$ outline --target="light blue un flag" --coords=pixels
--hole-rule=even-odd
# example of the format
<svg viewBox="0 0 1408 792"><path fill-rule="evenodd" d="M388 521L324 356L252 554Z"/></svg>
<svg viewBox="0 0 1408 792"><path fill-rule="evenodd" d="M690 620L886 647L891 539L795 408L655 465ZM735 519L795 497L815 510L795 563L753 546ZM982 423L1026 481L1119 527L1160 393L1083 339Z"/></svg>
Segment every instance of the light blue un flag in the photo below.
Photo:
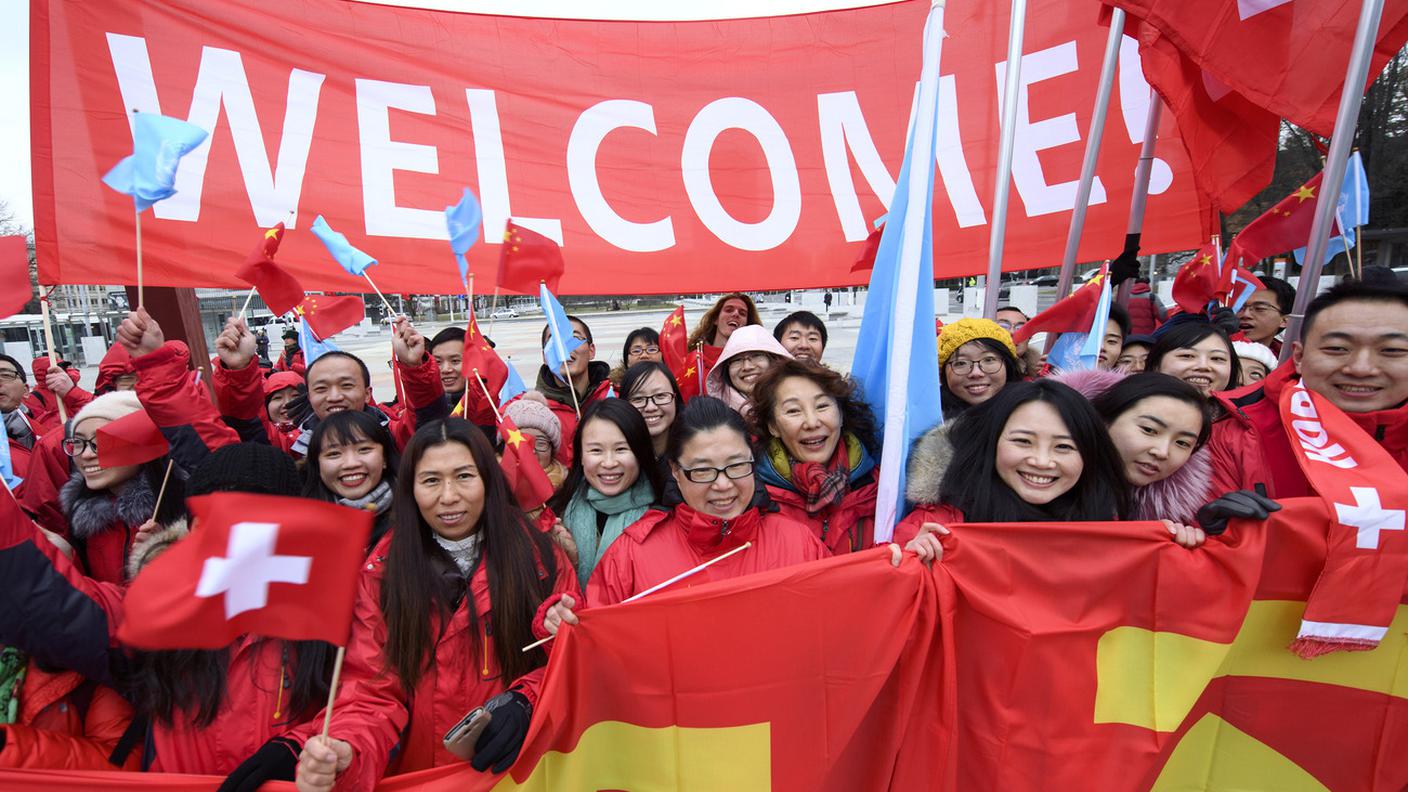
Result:
<svg viewBox="0 0 1408 792"><path fill-rule="evenodd" d="M153 113L135 113L133 119L133 154L123 159L102 178L103 182L114 190L131 196L139 213L176 193L174 184L180 159L205 141L209 134L199 127L184 121Z"/></svg>
<svg viewBox="0 0 1408 792"><path fill-rule="evenodd" d="M565 380L564 367L574 350L586 343L573 335L571 324L561 304L549 290L545 283L540 283L540 301L550 333L548 342L543 351L545 360L550 370Z"/></svg>
<svg viewBox="0 0 1408 792"><path fill-rule="evenodd" d="M875 540L883 543L891 538L895 522L903 514L906 468L911 444L924 432L942 422L936 340L934 329L932 207L937 136L938 78L943 32L943 6L937 5L930 9L923 36L923 62L914 123L909 131L902 164L876 256L851 374L884 430L875 520Z"/></svg>
<svg viewBox="0 0 1408 792"><path fill-rule="evenodd" d="M463 195L458 203L445 209L445 213L450 244L458 265L461 281L466 283L468 274L468 264L464 256L478 239L483 217L480 203L469 188L464 188Z"/></svg>
<svg viewBox="0 0 1408 792"><path fill-rule="evenodd" d="M305 366L310 368L317 359L328 352L341 352L340 348L330 341L325 341L318 338L304 319L300 318L299 335L299 343L304 355Z"/></svg>
<svg viewBox="0 0 1408 792"><path fill-rule="evenodd" d="M362 276L367 268L378 263L375 259L351 245L346 236L336 231L329 226L322 216L318 215L310 228L313 234L320 240L331 255L344 270L355 276Z"/></svg>

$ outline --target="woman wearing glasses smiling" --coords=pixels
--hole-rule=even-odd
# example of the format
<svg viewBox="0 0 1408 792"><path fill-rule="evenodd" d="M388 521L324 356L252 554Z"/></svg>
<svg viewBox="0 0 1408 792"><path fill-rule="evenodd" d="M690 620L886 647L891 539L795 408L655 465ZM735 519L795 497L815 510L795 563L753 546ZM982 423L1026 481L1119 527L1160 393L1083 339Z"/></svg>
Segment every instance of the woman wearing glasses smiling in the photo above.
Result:
<svg viewBox="0 0 1408 792"><path fill-rule="evenodd" d="M991 399L1007 385L1022 380L1013 342L1010 333L992 320L968 318L943 326L938 339L938 360L940 368L942 409L945 420L950 420L973 406Z"/></svg>

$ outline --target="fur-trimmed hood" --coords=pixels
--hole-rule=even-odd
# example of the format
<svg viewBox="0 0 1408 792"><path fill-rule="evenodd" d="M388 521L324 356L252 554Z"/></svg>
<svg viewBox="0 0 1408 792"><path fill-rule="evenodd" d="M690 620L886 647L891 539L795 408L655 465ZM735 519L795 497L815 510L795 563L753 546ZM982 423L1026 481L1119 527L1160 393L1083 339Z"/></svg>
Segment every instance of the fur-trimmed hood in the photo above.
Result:
<svg viewBox="0 0 1408 792"><path fill-rule="evenodd" d="M945 422L924 433L912 447L906 473L906 499L917 504L934 504L938 502L942 479L955 453L949 438L952 422Z"/></svg>
<svg viewBox="0 0 1408 792"><path fill-rule="evenodd" d="M1211 488L1212 468L1209 450L1205 445L1192 454L1186 463L1167 478L1142 487L1132 488L1131 497L1132 512L1128 518L1139 520L1166 519L1194 525L1197 510L1208 501ZM1088 399L1098 397L1129 375L1119 371L1095 370L1075 370L1058 374L1053 379L1076 390Z"/></svg>
<svg viewBox="0 0 1408 792"><path fill-rule="evenodd" d="M67 518L72 536L80 540L88 540L120 523L135 529L151 518L156 508L156 495L142 470L115 494L108 491L93 491L87 487L81 471L75 470L60 491L60 503Z"/></svg>
<svg viewBox="0 0 1408 792"><path fill-rule="evenodd" d="M171 523L161 526L155 531L139 537L133 544L125 565L127 579L132 580L145 565L189 533L189 528L186 518L182 517Z"/></svg>

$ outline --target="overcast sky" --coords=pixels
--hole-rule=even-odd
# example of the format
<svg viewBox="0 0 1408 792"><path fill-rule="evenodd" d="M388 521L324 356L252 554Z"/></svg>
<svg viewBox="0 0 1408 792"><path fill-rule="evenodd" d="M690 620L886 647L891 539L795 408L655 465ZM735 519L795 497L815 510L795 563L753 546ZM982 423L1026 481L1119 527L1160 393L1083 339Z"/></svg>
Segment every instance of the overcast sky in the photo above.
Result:
<svg viewBox="0 0 1408 792"><path fill-rule="evenodd" d="M0 201L4 201L16 215L16 220L28 227L32 227L33 217L29 147L29 77L28 0L0 0L0 107L5 108L0 114Z"/></svg>

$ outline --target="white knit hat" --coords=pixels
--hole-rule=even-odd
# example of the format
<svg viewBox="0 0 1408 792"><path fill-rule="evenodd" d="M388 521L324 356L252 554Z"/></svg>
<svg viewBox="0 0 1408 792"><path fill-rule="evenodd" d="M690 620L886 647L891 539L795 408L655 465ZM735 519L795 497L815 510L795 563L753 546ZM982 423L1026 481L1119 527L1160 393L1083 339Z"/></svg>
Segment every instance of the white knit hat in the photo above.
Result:
<svg viewBox="0 0 1408 792"><path fill-rule="evenodd" d="M1277 358L1270 348L1260 343L1241 341L1233 341L1233 347L1236 355L1240 358L1246 358L1263 364L1269 372L1277 368Z"/></svg>
<svg viewBox="0 0 1408 792"><path fill-rule="evenodd" d="M144 409L134 391L113 391L97 397L81 409L73 418L72 426L76 427L83 421L93 418L104 418L110 420L116 420Z"/></svg>

